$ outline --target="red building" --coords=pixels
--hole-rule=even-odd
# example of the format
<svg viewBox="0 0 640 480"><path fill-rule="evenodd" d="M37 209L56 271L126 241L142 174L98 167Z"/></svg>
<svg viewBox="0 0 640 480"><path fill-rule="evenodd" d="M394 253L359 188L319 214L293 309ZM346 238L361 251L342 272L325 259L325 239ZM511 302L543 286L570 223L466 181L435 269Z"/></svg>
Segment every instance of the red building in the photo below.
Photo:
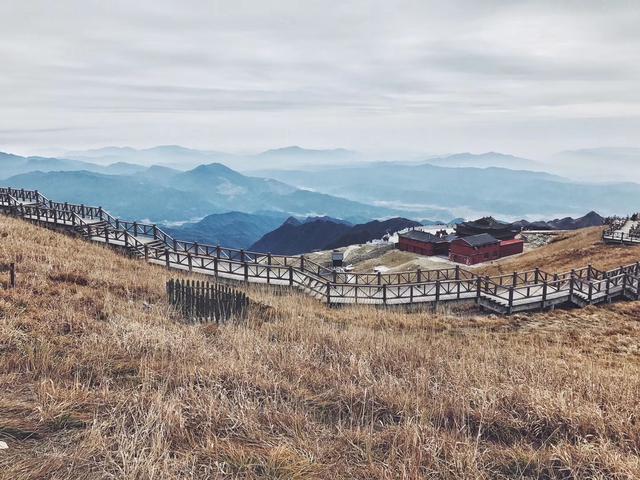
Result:
<svg viewBox="0 0 640 480"><path fill-rule="evenodd" d="M444 234L434 235L430 233L417 230L412 230L405 233L399 234L398 250L412 252L427 256L438 255L448 255L450 243L458 236Z"/></svg>
<svg viewBox="0 0 640 480"><path fill-rule="evenodd" d="M468 265L472 265L513 255L523 252L524 241L519 239L499 240L486 233L482 234L459 238L452 242L450 248L449 259L458 263L462 263Z"/></svg>
<svg viewBox="0 0 640 480"><path fill-rule="evenodd" d="M453 241L450 246L449 260L456 262L471 265L500 258L500 241L488 234L484 233L482 234L459 238Z"/></svg>
<svg viewBox="0 0 640 480"><path fill-rule="evenodd" d="M520 239L512 239L510 240L504 240L500 242L500 258L504 257L522 253L524 249L524 241Z"/></svg>

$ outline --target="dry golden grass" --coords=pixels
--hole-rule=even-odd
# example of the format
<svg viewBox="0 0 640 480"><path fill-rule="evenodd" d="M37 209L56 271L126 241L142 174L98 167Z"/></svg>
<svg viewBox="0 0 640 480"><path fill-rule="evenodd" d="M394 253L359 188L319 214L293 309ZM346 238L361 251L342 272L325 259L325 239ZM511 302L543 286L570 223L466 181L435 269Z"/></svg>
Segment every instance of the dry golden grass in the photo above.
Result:
<svg viewBox="0 0 640 480"><path fill-rule="evenodd" d="M0 262L18 258L18 289L0 291L0 440L8 442L9 450L0 450L1 479L146 478L630 478L640 478L640 303L620 303L608 307L509 317L484 316L468 312L408 313L359 307L330 310L316 301L294 294L276 295L257 288L247 288L253 299L272 305L270 313L254 314L247 326L189 326L175 321L162 295L168 271L125 258L109 250L0 216Z"/></svg>

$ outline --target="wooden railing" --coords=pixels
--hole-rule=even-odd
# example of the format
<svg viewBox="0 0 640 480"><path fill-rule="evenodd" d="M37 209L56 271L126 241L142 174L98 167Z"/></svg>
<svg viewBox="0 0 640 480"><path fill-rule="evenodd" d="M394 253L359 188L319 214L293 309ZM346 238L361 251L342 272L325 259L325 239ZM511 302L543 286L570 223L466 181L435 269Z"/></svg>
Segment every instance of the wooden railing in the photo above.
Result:
<svg viewBox="0 0 640 480"><path fill-rule="evenodd" d="M612 230L603 232L602 238L605 241L617 243L628 243L633 244L640 243L640 235L632 233L628 233Z"/></svg>

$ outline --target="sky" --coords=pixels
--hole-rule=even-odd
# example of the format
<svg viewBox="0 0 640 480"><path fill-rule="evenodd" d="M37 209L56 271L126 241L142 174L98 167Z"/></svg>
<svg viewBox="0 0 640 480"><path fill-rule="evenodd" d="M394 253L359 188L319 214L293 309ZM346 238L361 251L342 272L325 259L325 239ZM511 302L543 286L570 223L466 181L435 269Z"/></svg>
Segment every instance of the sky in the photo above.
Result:
<svg viewBox="0 0 640 480"><path fill-rule="evenodd" d="M0 150L30 155L113 145L141 147L170 144L221 151L250 152L293 144L313 148L343 147L363 151L434 153L500 151L537 159L561 150L607 146L640 146L640 2L636 0L525 1L455 0L318 1L114 0L2 0L0 12Z"/></svg>

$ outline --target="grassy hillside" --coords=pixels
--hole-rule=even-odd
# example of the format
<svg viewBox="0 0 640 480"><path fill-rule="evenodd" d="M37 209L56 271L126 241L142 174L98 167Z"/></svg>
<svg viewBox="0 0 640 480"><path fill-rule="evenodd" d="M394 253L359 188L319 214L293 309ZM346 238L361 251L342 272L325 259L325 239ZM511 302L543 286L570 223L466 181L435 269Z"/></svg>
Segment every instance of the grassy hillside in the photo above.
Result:
<svg viewBox="0 0 640 480"><path fill-rule="evenodd" d="M622 303L605 307L504 318L449 311L409 314L361 307L331 310L305 297L249 289L250 296L273 307L254 312L248 326L191 326L176 322L162 296L167 271L127 259L105 249L0 216L0 262L18 259L18 289L0 291L0 439L8 444L8 450L0 450L0 478L334 478L640 478L640 322L640 303Z"/></svg>

